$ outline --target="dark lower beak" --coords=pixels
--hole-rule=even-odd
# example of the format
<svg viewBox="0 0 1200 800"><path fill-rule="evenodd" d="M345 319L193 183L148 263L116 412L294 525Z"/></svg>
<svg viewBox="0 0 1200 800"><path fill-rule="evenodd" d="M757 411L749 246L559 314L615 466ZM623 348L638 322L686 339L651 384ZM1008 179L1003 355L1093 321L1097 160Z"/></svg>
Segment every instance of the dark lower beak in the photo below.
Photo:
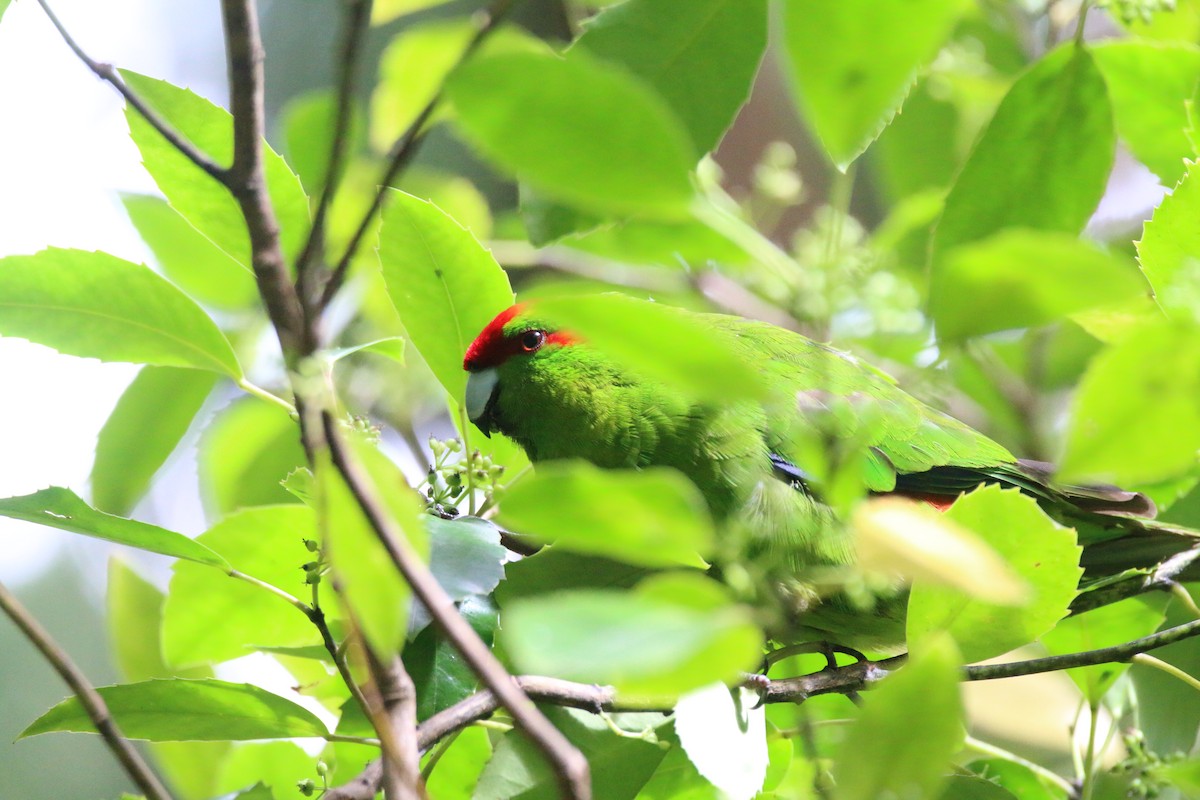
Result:
<svg viewBox="0 0 1200 800"><path fill-rule="evenodd" d="M488 368L469 374L465 393L466 409L469 418L486 437L490 437L493 427L494 406L499 393L499 377L496 368Z"/></svg>

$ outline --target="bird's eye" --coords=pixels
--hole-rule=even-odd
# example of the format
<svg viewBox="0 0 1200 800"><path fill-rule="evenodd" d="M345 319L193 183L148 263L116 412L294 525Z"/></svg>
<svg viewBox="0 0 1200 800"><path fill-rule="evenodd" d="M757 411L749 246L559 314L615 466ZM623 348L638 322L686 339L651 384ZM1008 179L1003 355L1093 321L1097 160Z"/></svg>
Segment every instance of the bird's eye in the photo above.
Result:
<svg viewBox="0 0 1200 800"><path fill-rule="evenodd" d="M527 352L533 352L537 350L542 346L545 336L545 332L541 330L530 330L523 333L520 340L522 348Z"/></svg>

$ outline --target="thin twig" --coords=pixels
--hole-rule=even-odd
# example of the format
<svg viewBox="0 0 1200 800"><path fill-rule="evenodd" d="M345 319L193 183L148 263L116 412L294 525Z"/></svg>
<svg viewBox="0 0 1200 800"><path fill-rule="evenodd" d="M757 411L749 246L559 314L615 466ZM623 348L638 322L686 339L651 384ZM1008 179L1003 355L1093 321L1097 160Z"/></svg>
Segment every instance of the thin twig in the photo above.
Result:
<svg viewBox="0 0 1200 800"><path fill-rule="evenodd" d="M267 191L263 160L263 141L265 133L263 51L254 0L222 0L222 15L226 43L231 107L234 123L234 156L227 185L238 202L245 220L251 244L251 260L259 290L278 336L288 365L294 367L298 359L316 350L315 332L306 323L306 316L290 278L279 238L279 225Z"/></svg>
<svg viewBox="0 0 1200 800"><path fill-rule="evenodd" d="M447 636L485 686L494 693L522 730L548 758L559 780L565 795L576 800L586 800L591 797L588 760L545 718L456 609L453 602L427 568L411 550L402 534L384 510L360 467L348 458L336 420L327 412L322 415L325 436L333 462L395 565L438 626Z"/></svg>
<svg viewBox="0 0 1200 800"><path fill-rule="evenodd" d="M4 585L0 583L0 607L65 681L77 698L94 726L125 771L148 800L171 800L171 795L139 754L122 734L102 698L86 677L38 622Z"/></svg>
<svg viewBox="0 0 1200 800"><path fill-rule="evenodd" d="M474 35L461 54L455 65L448 71L442 84L413 121L393 145L388 156L388 165L379 182L376 194L369 209L365 213L323 291L319 308L326 308L343 283L351 263L383 202L388 189L415 155L423 138L422 134L425 126L443 98L445 86L451 75L474 54L489 34L497 27L514 5L515 0L494 0L483 12L482 20Z"/></svg>
<svg viewBox="0 0 1200 800"><path fill-rule="evenodd" d="M84 64L96 75L113 86L133 108L178 151L205 172L222 184L228 185L228 170L215 162L176 131L152 109L122 79L119 73L111 64L99 62L88 56L71 36L45 0L36 0L67 45Z"/></svg>
<svg viewBox="0 0 1200 800"><path fill-rule="evenodd" d="M348 151L350 126L363 45L369 27L373 0L350 0L346 3L341 42L337 57L338 73L337 104L333 136L320 195L306 242L296 263L297 289L303 302L307 305L310 299L309 293L315 263L324 249L326 218L341 180Z"/></svg>

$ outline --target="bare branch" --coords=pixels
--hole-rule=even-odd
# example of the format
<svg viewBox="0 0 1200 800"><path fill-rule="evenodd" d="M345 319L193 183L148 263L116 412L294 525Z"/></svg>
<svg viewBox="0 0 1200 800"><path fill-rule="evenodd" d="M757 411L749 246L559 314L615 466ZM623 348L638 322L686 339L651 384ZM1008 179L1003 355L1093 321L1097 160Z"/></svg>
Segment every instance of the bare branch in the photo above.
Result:
<svg viewBox="0 0 1200 800"><path fill-rule="evenodd" d="M403 536L383 509L370 484L357 465L349 459L335 419L327 412L322 415L326 440L334 463L395 565L438 626L455 646L484 685L495 694L513 717L517 725L548 758L559 780L565 795L576 800L587 800L591 797L589 767L585 758L541 713L455 608L453 602L427 568L412 552Z"/></svg>
<svg viewBox="0 0 1200 800"><path fill-rule="evenodd" d="M304 303L308 304L312 273L324 248L326 218L343 174L349 143L349 133L358 72L364 42L369 25L373 0L349 0L346 5L342 36L337 62L339 70L336 113L333 137L321 191L308 237L296 264L297 288Z"/></svg>
<svg viewBox="0 0 1200 800"><path fill-rule="evenodd" d="M283 348L285 359L290 366L316 349L315 332L306 323L306 316L290 278L279 238L279 226L267 190L263 164L264 110L263 52L257 16L253 0L221 0L226 45L230 90L230 105L234 120L234 158L227 185L237 200L245 219L251 243L251 259L259 290Z"/></svg>
<svg viewBox="0 0 1200 800"><path fill-rule="evenodd" d="M171 800L170 794L140 755L123 735L110 714L104 701L86 677L38 622L4 585L0 583L0 607L66 682L79 701L94 726L125 771L148 800Z"/></svg>
<svg viewBox="0 0 1200 800"><path fill-rule="evenodd" d="M385 800L421 800L420 756L417 739L416 688L411 678L398 656L388 665L383 664L366 648L367 660L374 682L374 690L377 694L382 718L377 725L384 746L383 767L381 777Z"/></svg>
<svg viewBox="0 0 1200 800"><path fill-rule="evenodd" d="M127 103L133 107L179 152L220 183L227 186L228 170L213 161L176 131L152 109L123 81L118 71L110 64L98 62L88 56L71 36L45 0L36 0L67 45L84 64L101 79L111 84L125 99Z"/></svg>
<svg viewBox="0 0 1200 800"><path fill-rule="evenodd" d="M415 155L423 138L424 127L443 98L445 83L458 67L470 58L487 37L499 24L511 9L516 0L494 0L483 13L482 20L476 32L438 90L394 144L388 156L388 165L380 180L374 200L359 224L323 291L320 303L321 308L326 307L343 283L351 263L382 204L388 189Z"/></svg>

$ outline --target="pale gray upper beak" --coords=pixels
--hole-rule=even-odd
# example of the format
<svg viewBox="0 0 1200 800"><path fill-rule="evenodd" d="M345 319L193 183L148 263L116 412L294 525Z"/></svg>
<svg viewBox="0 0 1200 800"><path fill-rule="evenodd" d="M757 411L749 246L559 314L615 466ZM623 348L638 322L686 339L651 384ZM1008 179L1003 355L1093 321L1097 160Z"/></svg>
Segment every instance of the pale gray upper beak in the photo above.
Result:
<svg viewBox="0 0 1200 800"><path fill-rule="evenodd" d="M466 410L469 418L488 438L493 430L490 414L499 389L499 376L496 368L490 367L479 371L470 373L465 392Z"/></svg>

